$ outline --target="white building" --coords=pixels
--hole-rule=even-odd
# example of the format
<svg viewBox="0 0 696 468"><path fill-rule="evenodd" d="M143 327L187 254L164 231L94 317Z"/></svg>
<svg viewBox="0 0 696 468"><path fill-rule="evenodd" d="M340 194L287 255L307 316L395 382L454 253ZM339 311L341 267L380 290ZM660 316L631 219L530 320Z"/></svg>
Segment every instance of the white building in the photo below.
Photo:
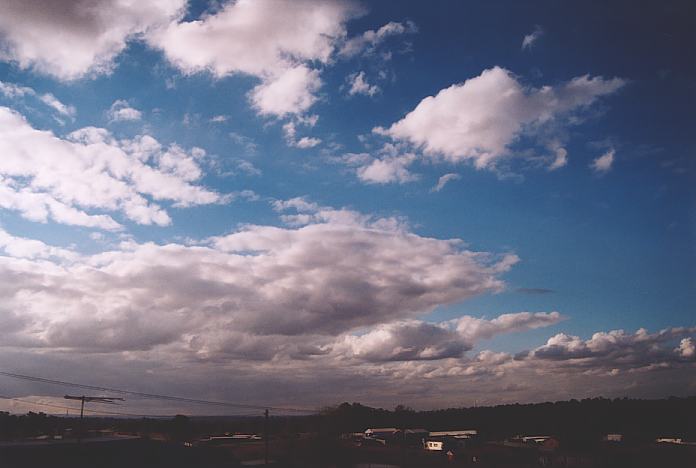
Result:
<svg viewBox="0 0 696 468"><path fill-rule="evenodd" d="M684 443L682 438L657 438L656 441L658 443L667 443L678 444L682 444Z"/></svg>
<svg viewBox="0 0 696 468"><path fill-rule="evenodd" d="M450 450L459 447L463 447L468 440L478 437L478 430L451 430L449 431L433 431L429 433L429 437L424 440L423 447L425 450L434 451L441 451Z"/></svg>
<svg viewBox="0 0 696 468"><path fill-rule="evenodd" d="M424 445L424 449L431 451L440 451L444 450L444 441L440 440L427 440Z"/></svg>
<svg viewBox="0 0 696 468"><path fill-rule="evenodd" d="M453 431L438 431L430 432L430 437L449 437L457 439L469 439L477 436L478 434L477 430L457 430Z"/></svg>

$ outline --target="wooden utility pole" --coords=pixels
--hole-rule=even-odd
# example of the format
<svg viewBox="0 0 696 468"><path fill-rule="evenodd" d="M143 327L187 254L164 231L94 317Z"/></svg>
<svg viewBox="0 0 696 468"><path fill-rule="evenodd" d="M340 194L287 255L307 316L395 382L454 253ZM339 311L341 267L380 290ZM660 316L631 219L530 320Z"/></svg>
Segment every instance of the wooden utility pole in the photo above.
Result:
<svg viewBox="0 0 696 468"><path fill-rule="evenodd" d="M84 429L83 421L84 415L84 410L85 402L94 402L110 404L115 404L115 401L124 401L124 398L110 397L101 397L81 396L77 396L65 395L64 398L72 400L78 400L81 402L80 415L80 427L78 436L78 440L80 440Z"/></svg>
<svg viewBox="0 0 696 468"><path fill-rule="evenodd" d="M269 455L269 411L267 408L264 413L265 417L264 424L264 432L265 452L265 465L268 465Z"/></svg>

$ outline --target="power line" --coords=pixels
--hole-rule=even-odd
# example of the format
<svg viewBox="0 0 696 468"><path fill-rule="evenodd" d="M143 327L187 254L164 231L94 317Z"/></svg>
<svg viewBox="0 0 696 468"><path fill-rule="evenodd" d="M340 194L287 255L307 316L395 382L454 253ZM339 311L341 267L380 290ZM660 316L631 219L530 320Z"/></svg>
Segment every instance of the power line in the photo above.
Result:
<svg viewBox="0 0 696 468"><path fill-rule="evenodd" d="M68 410L79 411L79 408L52 404L48 403L37 402L1 395L0 396L1 399L15 401L20 403L38 406L49 407L64 410ZM121 412L105 411L85 409L84 411L96 414L116 415L133 417L154 418L172 418L172 416L166 415L147 415L128 413Z"/></svg>
<svg viewBox="0 0 696 468"><path fill-rule="evenodd" d="M80 415L80 431L82 434L83 428L83 423L85 403L88 402L92 402L110 404L116 404L115 401L124 401L124 398L116 397L85 396L77 396L65 395L64 398L71 400L78 400L81 402Z"/></svg>
<svg viewBox="0 0 696 468"><path fill-rule="evenodd" d="M0 371L0 375L17 379L48 384L108 392L126 395L138 396L142 398L163 400L206 405L231 407L248 409L265 410L270 410L282 412L317 413L316 410L305 409L289 407L281 407L254 405L220 401L215 401L183 397L166 395L140 392L129 390L76 383L39 377Z"/></svg>

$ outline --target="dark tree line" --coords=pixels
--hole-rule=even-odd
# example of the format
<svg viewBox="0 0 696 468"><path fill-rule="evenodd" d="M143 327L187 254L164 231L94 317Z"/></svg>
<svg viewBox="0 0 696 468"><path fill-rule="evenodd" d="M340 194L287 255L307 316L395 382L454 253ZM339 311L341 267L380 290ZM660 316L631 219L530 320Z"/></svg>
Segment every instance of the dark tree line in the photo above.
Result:
<svg viewBox="0 0 696 468"><path fill-rule="evenodd" d="M312 432L329 437L348 432L361 432L370 427L422 428L432 431L442 430L477 429L484 440L498 440L517 435L554 435L568 443L584 444L598 441L607 433L622 433L627 441L646 442L659 437L679 437L689 440L696 440L696 397L672 398L659 400L617 399L597 398L533 404L512 404L489 407L453 408L430 411L416 411L400 405L393 410L365 406L358 403L345 403L325 409L318 415L306 416L271 416L270 432L273 436L280 437L305 432ZM85 430L109 428L117 431L138 434L165 434L172 440L184 440L206 435L230 432L263 433L264 417L194 417L178 416L166 419L107 418L85 417ZM76 428L79 422L76 418L61 417L31 412L22 416L0 412L0 439L5 440L63 433L68 428Z"/></svg>
<svg viewBox="0 0 696 468"><path fill-rule="evenodd" d="M661 400L617 399L597 398L533 404L512 404L489 407L455 408L430 411L417 411L398 405L394 411L371 408L355 403L345 403L326 410L324 415L332 421L331 427L340 432L362 431L367 427L399 427L422 428L432 431L441 430L476 429L485 440L498 440L517 435L553 435L569 441L586 442L599 440L608 433L624 434L626 440L645 442L660 437L679 437L690 440L696 440L696 397L682 398L673 397Z"/></svg>

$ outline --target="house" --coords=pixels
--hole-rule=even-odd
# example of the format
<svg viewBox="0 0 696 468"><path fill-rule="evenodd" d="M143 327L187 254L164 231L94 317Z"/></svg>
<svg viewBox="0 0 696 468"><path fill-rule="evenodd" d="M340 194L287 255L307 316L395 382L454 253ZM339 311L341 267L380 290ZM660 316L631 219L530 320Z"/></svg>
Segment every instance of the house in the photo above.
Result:
<svg viewBox="0 0 696 468"><path fill-rule="evenodd" d="M401 431L396 428L369 428L364 431L365 439L377 438L387 440L392 440L396 438L401 435Z"/></svg>
<svg viewBox="0 0 696 468"><path fill-rule="evenodd" d="M478 435L478 430L451 430L449 431L434 431L430 432L428 437L424 440L423 444L424 450L437 451L448 451L463 447L467 444L469 440L475 439Z"/></svg>
<svg viewBox="0 0 696 468"><path fill-rule="evenodd" d="M262 440L261 436L250 434L231 434L233 435L215 436L211 436L201 439L198 443L202 445L221 445L234 443L247 441L251 441Z"/></svg>
<svg viewBox="0 0 696 468"><path fill-rule="evenodd" d="M684 443L682 438L657 438L656 441L658 443L665 443L678 444L682 444Z"/></svg>
<svg viewBox="0 0 696 468"><path fill-rule="evenodd" d="M428 438L424 443L424 448L425 450L434 451L443 451L444 449L444 440L438 439L432 439Z"/></svg>
<svg viewBox="0 0 696 468"><path fill-rule="evenodd" d="M233 434L228 436L233 440L262 440L262 437L254 434Z"/></svg>
<svg viewBox="0 0 696 468"><path fill-rule="evenodd" d="M537 444L542 444L546 441L552 438L550 437L552 436L545 436L541 435L543 436L523 436L519 437L524 443Z"/></svg>
<svg viewBox="0 0 696 468"><path fill-rule="evenodd" d="M449 437L457 439L469 439L477 437L478 433L477 430L455 430L451 431L434 431L429 433L430 437Z"/></svg>
<svg viewBox="0 0 696 468"><path fill-rule="evenodd" d="M452 437L429 437L423 441L423 449L430 451L439 451L452 452L459 448L463 448L463 441Z"/></svg>

